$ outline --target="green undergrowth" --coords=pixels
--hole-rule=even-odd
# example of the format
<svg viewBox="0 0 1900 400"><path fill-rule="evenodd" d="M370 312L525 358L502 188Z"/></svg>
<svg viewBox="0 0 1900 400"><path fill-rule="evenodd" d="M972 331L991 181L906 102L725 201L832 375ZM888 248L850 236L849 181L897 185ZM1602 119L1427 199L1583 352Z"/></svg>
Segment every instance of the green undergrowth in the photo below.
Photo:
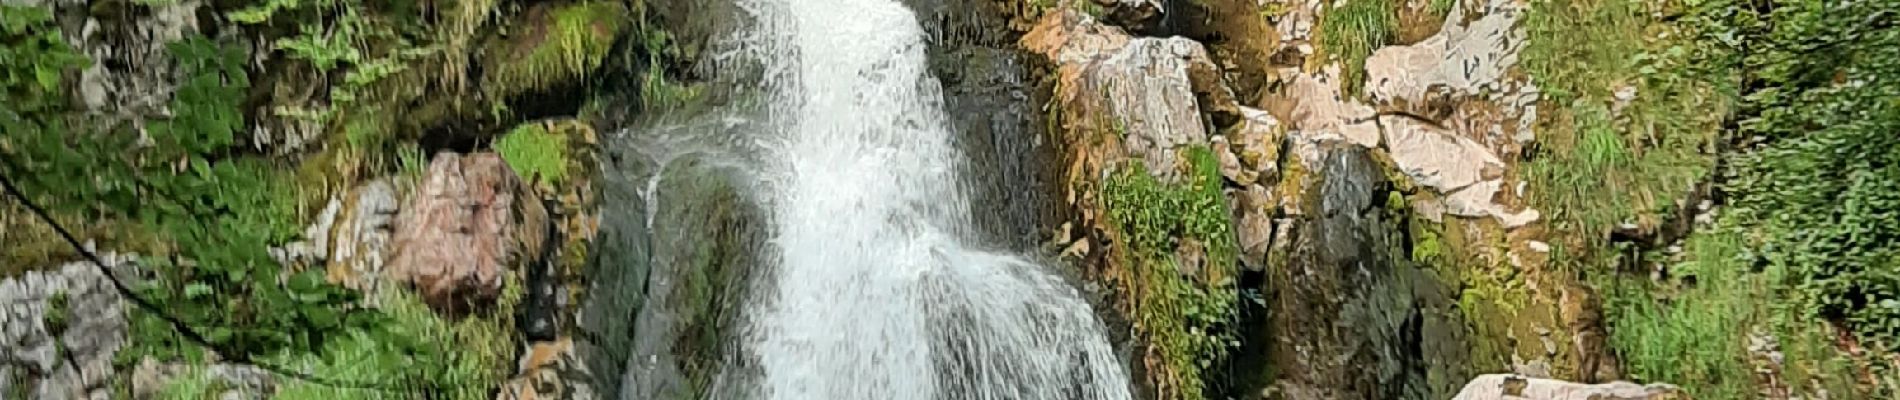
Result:
<svg viewBox="0 0 1900 400"><path fill-rule="evenodd" d="M1720 41L1738 34L1740 43L1729 60L1741 76L1744 104L1737 136L1750 139L1747 150L1734 159L1732 210L1752 232L1753 262L1786 268L1808 315L1832 321L1849 329L1863 346L1878 352L1900 348L1900 134L1900 70L1900 31L1894 25L1900 1L1880 0L1834 4L1822 2L1786 2L1768 11L1746 2L1714 1L1701 19ZM1885 361L1876 376L1900 377L1900 358ZM1888 378L1887 390L1900 390L1900 378Z"/></svg>
<svg viewBox="0 0 1900 400"><path fill-rule="evenodd" d="M304 381L290 381L271 398L283 400L338 400L404 398L425 398L470 400L489 399L512 370L517 343L513 328L513 310L524 296L519 279L511 278L495 312L455 320L436 314L415 295L403 290L387 290L380 300L381 310L391 318L386 331L357 330L325 347L320 353L286 355L279 361L288 366L311 371L314 375L369 382L398 387L395 391L338 388Z"/></svg>
<svg viewBox="0 0 1900 400"><path fill-rule="evenodd" d="M1535 206L1545 211L1564 242L1584 244L1561 265L1576 265L1604 294L1611 344L1632 379L1678 383L1700 399L1741 399L1784 390L1801 397L1824 391L1835 397L1884 398L1895 395L1894 361L1883 358L1900 329L1900 223L1894 223L1900 200L1900 141L1891 133L1900 128L1900 90L1890 66L1900 60L1900 33L1856 25L1900 9L1900 1L1874 1L1831 6L1813 2L1774 2L1775 8L1743 1L1649 2L1601 0L1536 3L1525 25L1530 35L1522 66L1544 87L1546 106L1538 134L1541 147L1525 169ZM1677 211L1675 202L1711 171L1720 138L1739 148L1721 156L1729 167L1718 178L1727 200L1718 221L1685 238L1680 259L1655 253L1632 259L1630 250L1599 245L1613 224L1653 226ZM1765 361L1764 342L1778 343L1783 364ZM1618 112L1615 91L1635 87L1636 97ZM1854 356L1839 346L1851 341L1875 357ZM1725 129L1724 117L1739 122Z"/></svg>
<svg viewBox="0 0 1900 400"><path fill-rule="evenodd" d="M1671 265L1672 279L1658 283L1646 277L1598 277L1597 285L1606 289L1606 313L1611 320L1610 341L1621 357L1630 378L1646 382L1669 382L1681 385L1698 399L1753 399L1770 387L1757 376L1758 369L1776 368L1783 385L1793 385L1797 393L1825 392L1852 397L1861 390L1855 386L1856 361L1833 348L1833 329L1801 316L1795 303L1784 301L1796 294L1783 283L1787 271L1774 267L1755 272L1744 262L1747 246L1740 230L1723 230L1694 235L1685 243L1686 257L1672 261L1658 255L1650 256ZM1771 362L1764 346L1761 353L1750 352L1751 341L1776 343L1784 361L1777 366Z"/></svg>
<svg viewBox="0 0 1900 400"><path fill-rule="evenodd" d="M568 155L568 138L560 132L550 131L545 123L529 123L520 126L505 134L492 146L513 170L525 180L550 187L559 187L565 180L569 166Z"/></svg>
<svg viewBox="0 0 1900 400"><path fill-rule="evenodd" d="M510 328L512 312L508 312L523 296L517 288L504 293L502 310L493 315L451 320L435 313L415 295L403 290L390 290L380 298L381 309L393 320L386 326L389 331L357 330L346 332L317 353L288 353L275 357L273 362L320 377L379 386L373 389L335 387L313 382L280 377L280 387L268 398L282 400L428 399L489 400L500 383L505 381L514 359L515 339ZM160 391L159 399L193 400L215 399L232 386L207 373L203 366L188 366L185 374L171 379Z"/></svg>
<svg viewBox="0 0 1900 400"><path fill-rule="evenodd" d="M1393 0L1333 0L1319 17L1317 34L1322 52L1336 58L1343 64L1342 89L1348 94L1356 96L1363 90L1365 75L1365 61L1373 52L1394 40L1399 30L1398 8Z"/></svg>
<svg viewBox="0 0 1900 400"><path fill-rule="evenodd" d="M1132 297L1133 318L1150 343L1151 353L1160 359L1147 359L1156 377L1170 381L1155 382L1165 399L1202 399L1208 384L1202 380L1214 365L1222 363L1239 341L1229 326L1236 317L1238 296L1235 286L1236 246L1214 155L1202 146L1186 151L1191 167L1180 184L1166 184L1153 177L1142 163L1135 161L1107 180L1103 193L1110 223L1126 246L1119 262L1133 280L1124 291ZM1204 266L1184 275L1175 249L1198 246L1204 256Z"/></svg>
<svg viewBox="0 0 1900 400"><path fill-rule="evenodd" d="M1538 84L1544 95L1537 132L1538 147L1523 173L1533 189L1529 200L1548 217L1557 232L1575 232L1592 241L1602 237L1616 224L1656 225L1660 216L1675 210L1674 202L1708 174L1713 165L1712 148L1728 99L1715 91L1721 85L1690 69L1696 49L1683 31L1658 40L1649 32L1658 26L1648 2L1631 0L1595 0L1571 2L1535 2L1524 24L1529 36L1520 64ZM1635 90L1635 98L1617 110L1617 90Z"/></svg>

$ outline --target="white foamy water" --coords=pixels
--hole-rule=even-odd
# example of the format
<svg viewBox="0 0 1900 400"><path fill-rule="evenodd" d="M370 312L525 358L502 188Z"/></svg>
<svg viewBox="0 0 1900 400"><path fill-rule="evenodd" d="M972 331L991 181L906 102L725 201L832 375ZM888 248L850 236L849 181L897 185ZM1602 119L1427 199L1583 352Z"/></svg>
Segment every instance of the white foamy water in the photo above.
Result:
<svg viewBox="0 0 1900 400"><path fill-rule="evenodd" d="M744 0L760 22L773 97L770 108L775 131L763 144L772 163L763 174L773 237L769 248L775 267L744 330L744 342L760 369L754 396L775 399L1129 399L1127 374L1112 352L1103 327L1073 287L1023 256L996 252L978 242L972 215L971 203L960 165L964 162L953 141L937 86L926 71L925 34L913 13L895 0Z"/></svg>

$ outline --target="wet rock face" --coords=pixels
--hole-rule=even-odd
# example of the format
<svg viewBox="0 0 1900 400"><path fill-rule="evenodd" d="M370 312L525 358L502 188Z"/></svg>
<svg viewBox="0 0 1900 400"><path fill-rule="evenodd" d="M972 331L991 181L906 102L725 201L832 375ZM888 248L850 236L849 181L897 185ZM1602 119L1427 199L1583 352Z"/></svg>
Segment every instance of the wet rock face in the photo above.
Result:
<svg viewBox="0 0 1900 400"><path fill-rule="evenodd" d="M1450 307L1453 302L1450 290L1411 262L1404 252L1404 224L1384 206L1391 187L1366 150L1345 144L1324 147L1314 175L1318 182L1305 201L1311 213L1294 223L1292 251L1284 268L1268 270L1269 313L1273 330L1264 350L1279 374L1271 389L1296 399L1299 392L1330 398L1444 398L1452 389L1466 354L1461 324Z"/></svg>
<svg viewBox="0 0 1900 400"><path fill-rule="evenodd" d="M533 195L498 155L491 153L462 154L442 153L432 161L414 197L410 199L399 216L394 239L395 252L388 266L394 280L414 284L425 301L438 310L465 312L491 305L500 295L505 275L513 271L524 271L526 264L537 260L548 236L548 215L538 197Z"/></svg>
<svg viewBox="0 0 1900 400"><path fill-rule="evenodd" d="M114 354L125 344L127 328L123 310L126 304L104 275L91 262L77 262L42 271L30 271L18 277L0 281L0 394L25 393L28 399L106 399L112 394L108 381L116 375L112 363ZM101 254L102 258L112 266L129 265L130 257Z"/></svg>
<svg viewBox="0 0 1900 400"><path fill-rule="evenodd" d="M1585 384L1504 374L1493 374L1476 377L1452 399L1457 400L1505 400L1528 399L1563 400L1676 400L1689 398L1677 388L1667 385L1642 385L1626 382L1618 382L1603 384Z"/></svg>

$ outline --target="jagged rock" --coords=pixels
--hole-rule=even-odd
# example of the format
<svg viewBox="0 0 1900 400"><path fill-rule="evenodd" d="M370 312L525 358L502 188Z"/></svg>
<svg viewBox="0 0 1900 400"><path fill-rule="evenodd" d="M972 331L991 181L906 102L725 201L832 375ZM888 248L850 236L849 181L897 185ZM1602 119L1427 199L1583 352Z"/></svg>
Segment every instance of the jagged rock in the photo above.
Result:
<svg viewBox="0 0 1900 400"><path fill-rule="evenodd" d="M572 340L564 338L554 341L533 343L520 359L518 373L504 385L497 396L497 400L532 400L595 399L599 397L590 384L594 379L586 364L579 359Z"/></svg>
<svg viewBox="0 0 1900 400"><path fill-rule="evenodd" d="M196 16L203 3L197 0L155 3L148 8L149 12L126 12L95 15L88 9L83 28L66 30L69 41L93 62L79 74L76 96L87 111L122 121L138 121L141 117L169 114L168 106L178 79L168 45L200 30Z"/></svg>
<svg viewBox="0 0 1900 400"><path fill-rule="evenodd" d="M1486 89L1500 91L1510 69L1516 65L1519 50L1524 43L1523 32L1514 26L1519 18L1517 7L1497 7L1470 24L1446 23L1439 33L1411 46L1388 46L1375 51L1365 62L1368 79L1366 93L1380 109L1401 111L1439 120L1449 114L1452 102L1477 95ZM1448 21L1464 20L1463 7L1454 7Z"/></svg>
<svg viewBox="0 0 1900 400"><path fill-rule="evenodd" d="M1101 24L1071 9L1046 16L1023 40L1024 47L1047 58L1057 66L1058 103L1077 119L1071 122L1084 131L1111 132L1122 140L1123 154L1143 160L1157 177L1174 181L1181 150L1192 145L1203 145L1209 142L1202 113L1237 121L1241 111L1231 91L1220 82L1221 71L1198 42L1182 38L1133 38L1120 29Z"/></svg>
<svg viewBox="0 0 1900 400"><path fill-rule="evenodd" d="M74 262L51 270L27 272L19 277L0 281L0 393L27 393L31 399L109 399L108 380L116 375L112 362L114 354L125 344L127 328L122 297L97 267L89 262ZM130 264L132 257L101 253L100 257L116 270Z"/></svg>
<svg viewBox="0 0 1900 400"><path fill-rule="evenodd" d="M1320 398L1444 398L1455 392L1459 383L1442 379L1446 376L1462 376L1469 350L1463 322L1445 312L1455 303L1454 288L1438 280L1434 273L1411 262L1404 252L1403 221L1392 218L1382 206L1391 194L1385 172L1368 149L1340 141L1320 145L1318 161L1307 165L1313 185L1299 202L1307 214L1276 223L1265 277L1265 317L1272 328L1257 340L1264 349L1249 352L1269 355L1276 366L1297 366L1280 370L1271 384L1289 395L1303 388L1324 388L1327 394Z"/></svg>
<svg viewBox="0 0 1900 400"><path fill-rule="evenodd" d="M1453 400L1669 400L1685 400L1689 397L1673 386L1659 384L1643 385L1627 382L1619 382L1603 384L1587 384L1503 374L1490 374L1473 378Z"/></svg>
<svg viewBox="0 0 1900 400"><path fill-rule="evenodd" d="M1504 163L1481 144L1457 135L1440 126L1409 117L1397 116L1380 117L1390 155L1401 171L1411 177L1416 184L1433 188L1443 193L1450 193L1493 178L1486 176L1486 171L1501 169Z"/></svg>
<svg viewBox="0 0 1900 400"><path fill-rule="evenodd" d="M1445 213L1465 217L1497 217L1503 225L1513 228L1538 220L1538 211L1531 209L1514 212L1495 202L1494 197L1502 188L1501 174L1505 166L1504 162L1482 145L1439 126L1406 116L1386 116L1379 118L1385 132L1388 153L1400 171L1412 178L1414 183L1447 194L1442 205Z"/></svg>
<svg viewBox="0 0 1900 400"><path fill-rule="evenodd" d="M1258 173L1249 168L1245 168L1237 152L1224 136L1214 136L1212 140L1211 151L1216 156L1219 173L1229 181L1241 186L1251 185L1257 182L1259 177Z"/></svg>
<svg viewBox="0 0 1900 400"><path fill-rule="evenodd" d="M1275 227L1273 221L1274 213L1278 208L1278 203L1269 190L1259 185L1250 185L1240 193L1237 213L1240 217L1236 226L1240 253L1240 260L1243 267L1250 271L1264 271L1267 267L1267 260L1273 244Z"/></svg>
<svg viewBox="0 0 1900 400"><path fill-rule="evenodd" d="M351 191L335 227L325 232L330 239L326 242L328 251L327 278L331 281L367 293L377 293L383 286L385 253L389 248L396 218L400 206L396 189L389 179L376 179Z"/></svg>
<svg viewBox="0 0 1900 400"><path fill-rule="evenodd" d="M1376 113L1373 108L1344 96L1339 89L1340 72L1337 65L1330 65L1323 70L1313 73L1302 72L1299 68L1284 68L1281 73L1289 79L1286 89L1271 97L1270 101L1292 105L1286 116L1293 129L1298 129L1309 141L1343 140L1363 147L1377 147L1380 139L1379 129L1375 121Z"/></svg>
<svg viewBox="0 0 1900 400"><path fill-rule="evenodd" d="M545 208L498 155L491 153L458 154L442 153L432 161L417 190L399 215L393 241L395 250L387 265L393 280L414 284L425 301L438 310L463 312L491 304L501 292L505 274L523 270L540 255L549 231L549 218Z"/></svg>
<svg viewBox="0 0 1900 400"><path fill-rule="evenodd" d="M1271 182L1279 180L1279 160L1285 138L1285 129L1278 120L1265 111L1246 107L1239 108L1242 116L1241 123L1227 134L1226 140L1231 144L1241 166L1247 169L1261 181Z"/></svg>

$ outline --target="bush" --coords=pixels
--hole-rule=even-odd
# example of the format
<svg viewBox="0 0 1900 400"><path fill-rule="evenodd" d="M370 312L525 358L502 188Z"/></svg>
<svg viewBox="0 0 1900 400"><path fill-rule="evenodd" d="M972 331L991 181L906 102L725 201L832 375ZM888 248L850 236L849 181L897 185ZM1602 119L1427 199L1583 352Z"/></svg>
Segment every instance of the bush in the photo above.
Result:
<svg viewBox="0 0 1900 400"><path fill-rule="evenodd" d="M1202 379L1211 366L1224 361L1231 347L1239 345L1233 331L1227 327L1236 318L1238 293L1234 281L1237 249L1214 155L1205 147L1196 147L1187 152L1192 168L1183 184L1171 185L1157 181L1138 160L1111 177L1103 191L1110 224L1126 247L1118 263L1128 269L1122 291L1132 294L1133 318L1152 346L1149 367L1165 371L1152 376L1173 377L1172 381L1156 382L1166 399L1201 399L1207 384ZM1206 255L1204 269L1195 277L1183 276L1174 256L1176 247L1188 245L1189 240L1200 245Z"/></svg>
<svg viewBox="0 0 1900 400"><path fill-rule="evenodd" d="M1749 229L1754 263L1785 268L1814 315L1846 323L1861 339L1889 347L1900 342L1900 134L1900 69L1900 27L1895 27L1900 0L1877 0L1856 2L1789 2L1768 9L1734 1L1712 1L1699 15L1715 41L1736 46L1723 64L1741 72L1744 104L1738 137L1758 142L1734 160L1734 173L1729 178L1734 208Z"/></svg>

